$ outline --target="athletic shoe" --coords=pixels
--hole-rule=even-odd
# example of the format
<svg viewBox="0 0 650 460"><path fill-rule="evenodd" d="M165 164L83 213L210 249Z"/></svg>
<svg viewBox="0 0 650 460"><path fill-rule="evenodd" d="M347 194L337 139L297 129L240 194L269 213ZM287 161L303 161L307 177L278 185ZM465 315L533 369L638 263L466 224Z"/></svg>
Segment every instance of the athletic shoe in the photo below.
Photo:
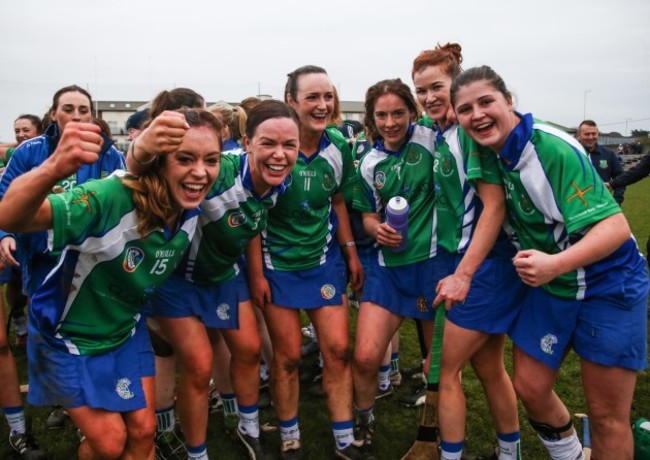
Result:
<svg viewBox="0 0 650 460"><path fill-rule="evenodd" d="M394 391L394 390L393 386L389 384L389 385L386 389L382 390L383 389L379 388L377 394L376 392L375 400L379 400L382 399L387 398L393 395Z"/></svg>
<svg viewBox="0 0 650 460"><path fill-rule="evenodd" d="M419 366L408 368L404 368L400 371L404 378L406 378L416 380L420 379L421 381L423 378L423 369L421 365Z"/></svg>
<svg viewBox="0 0 650 460"><path fill-rule="evenodd" d="M307 356L311 354L315 353L319 351L319 345L317 341L310 340L307 344L301 346L301 356Z"/></svg>
<svg viewBox="0 0 650 460"><path fill-rule="evenodd" d="M354 428L355 438L363 444L363 446L367 446L369 447L372 445L376 423L375 419L368 423L364 423L357 418Z"/></svg>
<svg viewBox="0 0 650 460"><path fill-rule="evenodd" d="M313 324L310 323L309 325L301 328L302 335L307 338L314 339L316 336L315 328L314 328Z"/></svg>
<svg viewBox="0 0 650 460"><path fill-rule="evenodd" d="M424 404L426 396L427 384L423 383L419 386L418 386L414 393L408 395L404 395L400 396L399 401L402 404L408 407L418 407Z"/></svg>
<svg viewBox="0 0 650 460"><path fill-rule="evenodd" d="M41 450L29 432L9 436L9 445L21 459L32 460L45 460L47 457L44 451Z"/></svg>
<svg viewBox="0 0 650 460"><path fill-rule="evenodd" d="M241 443L245 448L251 460L270 460L274 458L270 451L269 452L261 442L261 438L255 438L243 432L238 428L236 432L237 437Z"/></svg>
<svg viewBox="0 0 650 460"><path fill-rule="evenodd" d="M209 394L209 413L215 413L219 411L223 410L223 402L219 393L215 387L211 387Z"/></svg>
<svg viewBox="0 0 650 460"><path fill-rule="evenodd" d="M402 382L402 376L401 372L399 370L395 371L391 371L389 376L391 385L395 387L396 386L400 386Z"/></svg>
<svg viewBox="0 0 650 460"><path fill-rule="evenodd" d="M180 428L180 424L177 423L172 430L165 431L157 433L155 439L155 454L156 460L186 460L188 455L186 448L184 438Z"/></svg>
<svg viewBox="0 0 650 460"><path fill-rule="evenodd" d="M48 429L53 429L62 428L65 424L69 416L67 412L60 406L53 406L53 409L46 420L46 425Z"/></svg>
<svg viewBox="0 0 650 460"><path fill-rule="evenodd" d="M301 441L298 439L288 439L282 441L281 446L281 460L298 460L302 459L302 454Z"/></svg>
<svg viewBox="0 0 650 460"><path fill-rule="evenodd" d="M364 446L363 442L359 441L355 441L344 449L335 449L334 453L336 457L348 460L374 460L374 457L368 452L364 451Z"/></svg>

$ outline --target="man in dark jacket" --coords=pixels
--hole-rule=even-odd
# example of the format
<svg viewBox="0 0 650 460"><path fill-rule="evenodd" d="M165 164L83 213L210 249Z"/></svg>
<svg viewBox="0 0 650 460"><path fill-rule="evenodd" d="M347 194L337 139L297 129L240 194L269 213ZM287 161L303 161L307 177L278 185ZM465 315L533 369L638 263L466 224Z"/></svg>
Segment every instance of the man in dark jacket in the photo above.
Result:
<svg viewBox="0 0 650 460"><path fill-rule="evenodd" d="M587 152L593 165L603 181L607 183L624 172L622 163L616 154L612 151L598 144L598 138L599 132L596 123L591 120L585 120L579 125L577 138ZM621 205L624 199L625 187L616 186L613 190L613 195L618 204Z"/></svg>

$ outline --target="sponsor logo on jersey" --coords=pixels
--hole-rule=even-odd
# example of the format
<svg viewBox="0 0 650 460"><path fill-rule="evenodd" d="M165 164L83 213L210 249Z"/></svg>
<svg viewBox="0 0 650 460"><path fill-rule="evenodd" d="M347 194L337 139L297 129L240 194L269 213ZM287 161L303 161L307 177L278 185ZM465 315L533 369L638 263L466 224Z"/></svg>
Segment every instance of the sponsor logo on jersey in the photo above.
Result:
<svg viewBox="0 0 650 460"><path fill-rule="evenodd" d="M543 352L547 354L552 355L554 352L552 347L559 342L556 336L550 333L549 333L540 339L540 347Z"/></svg>
<svg viewBox="0 0 650 460"><path fill-rule="evenodd" d="M572 201L573 199L578 198L582 202L585 207L589 207L589 204L585 198L585 195L593 189L593 186L589 185L586 189L582 190L580 188L576 183L572 181L571 186L577 191L569 197L566 201L568 203Z"/></svg>
<svg viewBox="0 0 650 460"><path fill-rule="evenodd" d="M386 174L382 171L378 171L375 175L374 180L375 184L375 188L379 190L382 189L385 184L386 178Z"/></svg>
<svg viewBox="0 0 650 460"><path fill-rule="evenodd" d="M130 387L131 381L127 378L120 378L117 382L115 390L119 397L125 400L131 399L136 395L131 391Z"/></svg>
<svg viewBox="0 0 650 460"><path fill-rule="evenodd" d="M329 300L333 298L336 293L336 290L334 286L330 284L326 284L321 287L321 294L324 299Z"/></svg>
<svg viewBox="0 0 650 460"><path fill-rule="evenodd" d="M336 182L333 176L329 174L325 173L323 179L322 185L324 190L329 191L333 190L336 185Z"/></svg>
<svg viewBox="0 0 650 460"><path fill-rule="evenodd" d="M229 215L228 220L228 225L232 228L234 228L245 224L247 220L246 215L242 212L239 212Z"/></svg>
<svg viewBox="0 0 650 460"><path fill-rule="evenodd" d="M133 273L142 262L144 259L144 252L139 248L135 247L131 247L127 249L123 263L123 267L125 271L129 273Z"/></svg>
<svg viewBox="0 0 650 460"><path fill-rule="evenodd" d="M534 213L535 209L532 202L529 197L524 194L523 193L520 197L519 203L519 207L522 213L528 216L532 215Z"/></svg>
<svg viewBox="0 0 650 460"><path fill-rule="evenodd" d="M230 319L229 310L230 310L230 306L226 303L222 303L217 307L216 311L217 315L220 319L225 321Z"/></svg>
<svg viewBox="0 0 650 460"><path fill-rule="evenodd" d="M89 200L90 197L96 194L96 192L90 192L87 194L81 193L79 198L71 200L71 205L81 203L85 205L87 210L89 214L93 214L92 213L93 210Z"/></svg>

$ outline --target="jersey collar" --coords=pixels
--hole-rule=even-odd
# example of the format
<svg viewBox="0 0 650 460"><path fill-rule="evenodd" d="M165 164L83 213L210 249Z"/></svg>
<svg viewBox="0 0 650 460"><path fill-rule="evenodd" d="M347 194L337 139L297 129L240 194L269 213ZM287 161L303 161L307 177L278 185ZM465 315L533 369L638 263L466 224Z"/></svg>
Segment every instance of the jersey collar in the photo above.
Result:
<svg viewBox="0 0 650 460"><path fill-rule="evenodd" d="M509 169L514 169L518 163L525 147L531 137L533 129L533 117L530 113L523 115L518 112L514 112L520 119L520 121L510 133L498 155L503 160L505 160L506 166Z"/></svg>

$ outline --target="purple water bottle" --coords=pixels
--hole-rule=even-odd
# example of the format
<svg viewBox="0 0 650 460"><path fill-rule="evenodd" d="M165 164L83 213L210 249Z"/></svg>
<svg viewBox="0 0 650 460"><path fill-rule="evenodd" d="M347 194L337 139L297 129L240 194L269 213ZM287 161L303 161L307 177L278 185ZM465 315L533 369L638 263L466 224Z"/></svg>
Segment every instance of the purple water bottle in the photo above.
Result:
<svg viewBox="0 0 650 460"><path fill-rule="evenodd" d="M396 196L390 199L386 207L386 222L401 235L403 239L399 246L395 247L391 247L391 250L396 253L402 252L406 249L408 232L408 221L409 205L406 199L400 196Z"/></svg>

